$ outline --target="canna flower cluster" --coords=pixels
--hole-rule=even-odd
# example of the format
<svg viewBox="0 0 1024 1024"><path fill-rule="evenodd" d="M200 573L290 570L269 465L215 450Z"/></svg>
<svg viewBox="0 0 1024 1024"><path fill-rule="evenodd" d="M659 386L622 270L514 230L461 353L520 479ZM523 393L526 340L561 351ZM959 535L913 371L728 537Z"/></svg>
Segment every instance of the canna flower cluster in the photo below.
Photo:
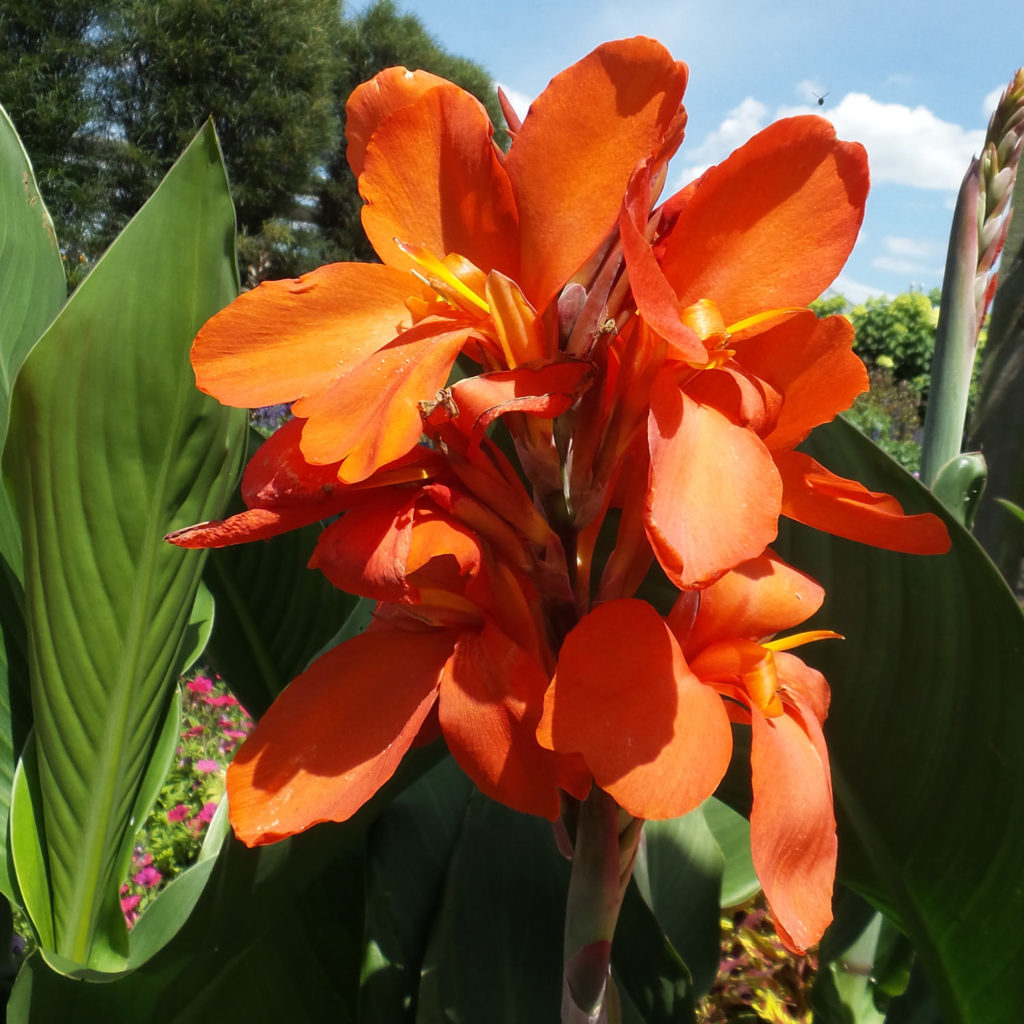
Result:
<svg viewBox="0 0 1024 1024"><path fill-rule="evenodd" d="M653 39L635 38L605 44L552 80L522 122L506 108L512 146L502 153L482 105L455 85L429 74L390 68L356 90L347 106L348 156L365 202L362 222L382 264L334 264L292 281L263 283L207 322L191 355L199 387L227 404L250 407L291 401L294 416L257 451L242 479L246 512L171 535L181 547L210 547L253 541L326 520L310 564L341 589L378 602L372 627L321 656L276 700L232 762L227 781L233 829L249 845L273 842L323 821L348 819L386 782L410 747L439 737L482 792L520 811L556 819L565 800L581 800L597 785L638 820L685 815L716 789L732 757L732 723L751 727L753 859L786 946L799 951L818 939L829 920L836 847L828 757L822 733L829 688L791 649L832 632L786 634L822 605L823 588L771 552L780 515L864 543L924 554L948 547L944 526L932 516L905 516L895 499L841 478L795 449L811 430L846 408L868 383L845 318L819 319L805 307L831 283L854 245L869 184L865 153L815 116L778 121L686 188L661 202L668 162L684 137L686 68ZM651 581L676 596L667 615L649 602Z"/></svg>

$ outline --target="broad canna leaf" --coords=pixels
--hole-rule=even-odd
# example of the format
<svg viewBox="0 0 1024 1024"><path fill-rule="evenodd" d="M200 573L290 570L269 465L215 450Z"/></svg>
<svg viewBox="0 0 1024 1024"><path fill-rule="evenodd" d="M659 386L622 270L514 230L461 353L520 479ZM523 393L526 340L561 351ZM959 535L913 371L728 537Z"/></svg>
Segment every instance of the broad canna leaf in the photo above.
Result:
<svg viewBox="0 0 1024 1024"><path fill-rule="evenodd" d="M65 274L51 218L40 195L30 161L6 112L0 107L0 312L0 452L6 436L11 395L17 371L31 347L62 306L66 296ZM0 487L0 559L6 560L19 579L22 573L20 539L13 510L5 490Z"/></svg>
<svg viewBox="0 0 1024 1024"><path fill-rule="evenodd" d="M669 941L687 967L697 995L709 991L717 973L721 941L720 900L725 859L707 822L703 808L698 808L682 818L645 823L641 848L634 871L637 886ZM632 947L634 938L630 933L628 919L623 925L623 943Z"/></svg>
<svg viewBox="0 0 1024 1024"><path fill-rule="evenodd" d="M120 971L129 949L117 898L119 862L157 735L164 723L202 569L203 558L164 543L167 531L220 514L230 492L244 443L244 413L228 410L196 391L187 353L197 328L236 294L233 211L214 129L208 124L74 295L25 360L15 386L4 469L15 493L24 543L26 604L40 816L38 820L53 919L34 921L41 934L53 934L44 952L64 970Z"/></svg>
<svg viewBox="0 0 1024 1024"><path fill-rule="evenodd" d="M367 849L365 944L359 1003L359 1024L401 1024L407 1020L409 1007L416 1004L426 946L434 919L441 905L449 863L460 834L473 786L449 756L397 797L371 827Z"/></svg>
<svg viewBox="0 0 1024 1024"><path fill-rule="evenodd" d="M437 744L408 755L394 777L354 818L343 824L328 823L272 845L249 850L227 835L215 858L203 859L161 893L137 923L132 939L131 973L103 984L84 985L52 970L40 956L30 957L19 974L7 1013L10 1024L47 1024L59 1020L95 1020L110 1024L136 1024L140 1019L176 1024L243 1019L333 1020L341 1024L355 1024L364 933L364 864L368 824L401 792L437 764L443 752ZM182 900L192 902L191 888L202 894L178 931ZM210 830L224 823L217 813Z"/></svg>
<svg viewBox="0 0 1024 1024"><path fill-rule="evenodd" d="M560 1005L562 981L562 940L569 871L553 840L550 822L518 813L475 792L470 796L460 837L451 862L423 962L415 1021L421 1024L458 1020L511 1024L551 1018L552 1008Z"/></svg>
<svg viewBox="0 0 1024 1024"><path fill-rule="evenodd" d="M0 107L0 452L6 439L11 393L16 373L32 345L59 310L66 297L65 275L52 222L39 193L31 164L19 138L5 111ZM21 538L8 490L0 485L0 837L6 836L14 768L31 721L24 635ZM0 891L10 898L15 896L5 843L0 844Z"/></svg>
<svg viewBox="0 0 1024 1024"><path fill-rule="evenodd" d="M1024 888L1019 880L1024 857L1024 762L1021 758L1019 724L1024 713L1024 620L1015 598L981 548L932 495L848 424L838 421L815 433L807 449L830 469L896 495L908 511L932 511L945 517L954 546L948 556L918 557L872 549L797 527L787 528L779 552L823 583L828 597L814 624L842 632L846 642L807 647L806 659L824 671L832 687L832 705L826 725L839 823L841 880L888 913L909 938L946 1021L980 1024L1006 1020L1007 998L1019 973L1018 945L1012 939L1024 914Z"/></svg>

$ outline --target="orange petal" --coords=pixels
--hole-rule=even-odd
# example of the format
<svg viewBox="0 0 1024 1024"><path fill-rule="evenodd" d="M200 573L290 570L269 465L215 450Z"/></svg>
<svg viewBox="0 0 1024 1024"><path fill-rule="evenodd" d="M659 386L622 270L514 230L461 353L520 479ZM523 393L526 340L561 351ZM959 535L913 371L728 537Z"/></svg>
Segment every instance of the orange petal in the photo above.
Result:
<svg viewBox="0 0 1024 1024"><path fill-rule="evenodd" d="M182 548L195 549L217 548L271 538L285 532L301 528L339 511L338 502L325 501L321 505L278 510L260 508L248 510L224 520L204 522L175 531L166 535L165 540Z"/></svg>
<svg viewBox="0 0 1024 1024"><path fill-rule="evenodd" d="M775 717L783 713L782 700L777 694L779 683L773 652L753 641L742 639L730 639L714 643L702 649L690 663L692 671L705 683L732 684L742 687L744 698L766 716Z"/></svg>
<svg viewBox="0 0 1024 1024"><path fill-rule="evenodd" d="M450 330L445 323L426 322L410 330L351 370L325 391L295 403L295 415L307 418L300 444L304 458L314 463L342 463L337 476L344 482L351 483L366 480L373 472L410 452L420 440L423 425L419 402L432 400L447 381L448 374L467 337L468 329Z"/></svg>
<svg viewBox="0 0 1024 1024"><path fill-rule="evenodd" d="M509 181L492 142L492 127L484 109L474 97L448 82L419 96L415 101L396 110L379 123L367 147L358 189L367 203L362 215L364 229L375 250L390 267L413 268L414 260L395 245L395 240L427 248L437 259L457 252L485 273L495 269L515 278L518 270L518 236L515 208Z"/></svg>
<svg viewBox="0 0 1024 1024"><path fill-rule="evenodd" d="M450 632L413 632L383 629L354 637L321 657L280 695L239 750L227 772L230 815L236 835L250 847L274 842L324 821L344 821L353 815L393 774L435 701L441 671L454 646L455 635Z"/></svg>
<svg viewBox="0 0 1024 1024"><path fill-rule="evenodd" d="M392 112L414 102L427 91L439 87L452 89L452 84L446 80L423 70L409 71L403 67L390 67L380 72L372 79L360 85L350 94L345 110L346 157L357 179L362 172L367 145L378 125Z"/></svg>
<svg viewBox="0 0 1024 1024"><path fill-rule="evenodd" d="M803 453L789 452L775 458L784 486L782 513L788 517L824 532L884 549L920 554L942 554L949 550L950 540L945 526L940 518L930 513L906 515L895 498L887 494L870 491L858 482L837 476Z"/></svg>
<svg viewBox="0 0 1024 1024"><path fill-rule="evenodd" d="M706 364L708 354L697 332L683 323L682 308L674 291L658 264L646 235L651 201L651 176L648 161L631 176L619 221L620 237L632 292L639 312L647 324L671 346L673 357L698 365Z"/></svg>
<svg viewBox="0 0 1024 1024"><path fill-rule="evenodd" d="M765 447L751 430L735 425L715 409L698 404L680 390L670 372L661 372L652 389L648 434L651 459L650 483L646 501L648 538L663 569L680 588L707 583L745 560L758 556L776 536L782 489L778 474Z"/></svg>
<svg viewBox="0 0 1024 1024"><path fill-rule="evenodd" d="M536 734L543 745L559 751L581 753L596 782L633 816L649 819L671 818L687 813L715 790L728 765L733 744L725 706L714 689L701 683L689 669L672 634L655 609L640 600L621 599L597 606L568 634L561 649L554 680L545 697L544 714Z"/></svg>
<svg viewBox="0 0 1024 1024"><path fill-rule="evenodd" d="M751 815L751 844L754 867L764 889L779 936L788 949L799 954L818 941L832 918L831 904L837 848L829 768L819 725L788 706L786 714L768 719L753 707L751 711L752 739L751 753L753 800Z"/></svg>
<svg viewBox="0 0 1024 1024"><path fill-rule="evenodd" d="M465 633L460 639L442 677L439 705L441 727L453 756L483 793L517 810L555 820L560 810L558 787L561 756L537 744L536 731L549 678L537 662L488 621L481 633Z"/></svg>
<svg viewBox="0 0 1024 1024"><path fill-rule="evenodd" d="M309 563L309 568L317 568L340 590L382 601L415 600L419 593L407 578L407 566L410 548L415 493L401 492L386 493L348 513L329 525L320 536Z"/></svg>
<svg viewBox="0 0 1024 1024"><path fill-rule="evenodd" d="M552 418L566 411L578 394L591 368L589 364L581 362L561 362L535 366L521 366L513 370L501 371L465 378L453 385L450 391L458 411L455 422L463 432L477 440L495 419L508 413L517 412Z"/></svg>
<svg viewBox="0 0 1024 1024"><path fill-rule="evenodd" d="M691 608L681 606L678 614L687 632L675 630L677 613L675 607L668 618L688 657L692 656L711 643L734 638L743 638L756 641L800 624L816 612L824 600L824 589L810 577L784 562L768 550L763 555L743 563L701 591L699 609L691 627Z"/></svg>
<svg viewBox="0 0 1024 1024"><path fill-rule="evenodd" d="M853 327L845 317L837 316L819 320L809 311L803 311L771 329L747 339L737 346L736 361L746 370L767 382L785 397L773 430L762 438L770 450L789 450L801 442L815 426L831 421L838 413L848 408L857 396L868 388L868 378L863 363L852 351Z"/></svg>
<svg viewBox="0 0 1024 1024"><path fill-rule="evenodd" d="M706 172L681 211L661 249L661 269L674 286L683 307L706 297L717 303L727 324L765 309L808 304L830 284L846 262L861 224L868 187L866 154L860 144L839 142L830 123L819 117L805 116L779 120L765 129L720 164Z"/></svg>
<svg viewBox="0 0 1024 1024"><path fill-rule="evenodd" d="M199 388L231 406L256 407L290 401L323 390L346 371L396 338L399 327L410 319L404 301L418 286L408 275L383 266L358 264L329 264L297 279L267 282L243 294L204 325L194 341L191 356Z"/></svg>
<svg viewBox="0 0 1024 1024"><path fill-rule="evenodd" d="M687 76L686 65L674 61L666 49L652 39L639 37L606 43L553 79L533 104L507 155L505 166L515 190L522 240L522 271L517 280L536 309L542 311L570 277L583 265L614 227L630 175L639 162L662 152L668 138L675 138Z"/></svg>

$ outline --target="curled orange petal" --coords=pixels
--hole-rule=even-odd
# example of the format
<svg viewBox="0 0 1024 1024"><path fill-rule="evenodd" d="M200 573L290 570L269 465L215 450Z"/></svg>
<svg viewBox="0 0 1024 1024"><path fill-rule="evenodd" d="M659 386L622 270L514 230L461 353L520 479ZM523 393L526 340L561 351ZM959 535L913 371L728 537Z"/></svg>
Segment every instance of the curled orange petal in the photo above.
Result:
<svg viewBox="0 0 1024 1024"><path fill-rule="evenodd" d="M414 101L393 111L377 126L367 147L358 189L366 202L362 216L364 230L378 254L387 265L410 270L416 263L394 243L396 239L428 250L440 259L453 252L461 255L485 273L496 269L515 278L519 269L517 218L510 183L492 142L492 127L483 107L474 97L448 82L419 95Z"/></svg>
<svg viewBox="0 0 1024 1024"><path fill-rule="evenodd" d="M439 701L439 721L453 757L484 793L517 810L554 820L561 810L558 792L561 756L539 745L535 734L549 680L542 667L489 621L479 633L465 633L460 639L442 677Z"/></svg>
<svg viewBox="0 0 1024 1024"><path fill-rule="evenodd" d="M831 903L837 852L837 845L829 767L820 728L814 718L789 705L786 714L768 719L755 708L751 709L752 742L751 749L753 801L751 813L751 851L755 870L763 887L780 937L788 949L799 954L818 941L832 918Z"/></svg>
<svg viewBox="0 0 1024 1024"><path fill-rule="evenodd" d="M892 495L871 491L859 483L836 475L810 457L800 452L789 452L775 458L784 486L782 513L792 519L828 533L884 549L919 554L942 554L949 550L951 542L945 526L939 517L930 513L907 515Z"/></svg>
<svg viewBox="0 0 1024 1024"><path fill-rule="evenodd" d="M554 78L533 104L505 159L505 166L514 187L522 240L522 271L518 280L527 298L541 312L576 270L586 262L614 227L630 175L640 162L654 155L665 157L664 149L671 141L678 145L681 104L687 80L687 65L674 60L659 42L638 36L604 44Z"/></svg>
<svg viewBox="0 0 1024 1024"><path fill-rule="evenodd" d="M761 553L776 536L782 489L778 474L767 450L753 432L732 422L715 409L698 404L679 389L670 373L661 373L651 391L648 435L651 460L650 482L646 499L647 534L658 560L671 579L681 588L708 583L738 564Z"/></svg>

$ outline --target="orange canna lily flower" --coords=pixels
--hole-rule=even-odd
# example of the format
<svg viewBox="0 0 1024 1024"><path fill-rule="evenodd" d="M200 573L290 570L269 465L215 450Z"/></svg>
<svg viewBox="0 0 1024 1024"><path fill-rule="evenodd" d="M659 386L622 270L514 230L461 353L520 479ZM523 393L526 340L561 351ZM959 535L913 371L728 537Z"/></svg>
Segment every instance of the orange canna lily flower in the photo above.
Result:
<svg viewBox="0 0 1024 1024"><path fill-rule="evenodd" d="M789 650L831 632L770 638L801 623L822 604L823 589L769 552L781 515L865 543L919 553L945 551L949 538L935 516L905 516L895 499L837 477L796 449L814 427L835 418L867 385L845 318L819 319L805 308L840 272L861 222L868 181L864 152L817 118L793 118L771 126L697 181L655 207L668 160L682 139L687 68L651 39L607 43L552 80L501 154L478 101L438 77L393 67L356 90L348 103L348 155L364 200L363 223L383 265L335 264L293 281L265 283L212 318L195 339L192 356L199 387L230 405L292 403L293 418L259 449L242 478L243 513L176 532L169 540L196 549L259 540L317 522L327 522L310 562L337 587L378 602L371 628L322 655L283 692L241 748L227 775L232 825L249 845L273 842L324 820L346 820L382 787L412 745L439 737L482 792L521 811L556 819L566 796L582 801L595 784L636 819L684 815L715 791L731 761L733 725L751 728L753 858L783 939L795 951L816 942L829 920L836 847L831 785L823 734L828 685ZM637 596L654 558L681 594L667 618Z"/></svg>
<svg viewBox="0 0 1024 1024"><path fill-rule="evenodd" d="M830 920L836 844L829 765L821 727L828 708L828 689L823 677L785 649L836 634L818 631L772 642L766 637L804 621L820 607L825 592L816 583L769 552L746 563L699 592L685 592L666 620L642 600L618 599L596 607L565 637L538 729L539 743L552 750L580 754L596 783L636 818L672 818L692 811L718 787L732 756L731 720L750 725L754 801L751 816L752 855L781 937L789 949L801 952L819 939ZM624 631L633 641L628 647L620 641Z"/></svg>
<svg viewBox="0 0 1024 1024"><path fill-rule="evenodd" d="M385 265L333 264L293 281L264 283L213 318L198 334L191 354L199 387L226 403L245 407L293 401L293 415L304 420L300 449L313 464L339 464L339 480L357 483L414 448L422 432L420 402L433 401L461 352L489 372L558 359L558 317L546 315L563 286L597 250L615 225L627 181L638 161L666 161L681 138L686 67L653 40L638 38L606 44L555 78L533 105L506 155L495 148L487 115L473 96L437 77L393 67L356 90L347 106L348 155L364 198L363 227Z"/></svg>

